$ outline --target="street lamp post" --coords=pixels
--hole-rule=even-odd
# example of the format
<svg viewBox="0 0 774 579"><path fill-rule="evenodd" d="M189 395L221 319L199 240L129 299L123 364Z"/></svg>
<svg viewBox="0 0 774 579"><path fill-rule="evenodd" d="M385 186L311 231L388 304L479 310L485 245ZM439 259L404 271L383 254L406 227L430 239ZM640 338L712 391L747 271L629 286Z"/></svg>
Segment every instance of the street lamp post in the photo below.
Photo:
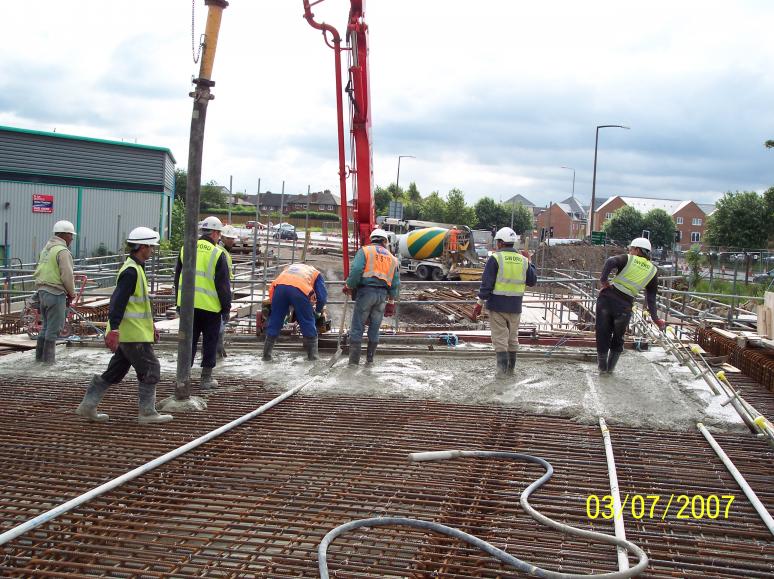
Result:
<svg viewBox="0 0 774 579"><path fill-rule="evenodd" d="M573 175L572 194L572 198L574 198L575 180L576 173L575 168L564 166L560 168L571 170L573 171Z"/></svg>
<svg viewBox="0 0 774 579"><path fill-rule="evenodd" d="M620 125L600 125L596 127L595 149L594 160L593 173L592 190L590 211L589 224L589 236L593 232L595 207L595 194L596 176L599 129L604 128L620 128L629 130L631 127Z"/></svg>
<svg viewBox="0 0 774 579"><path fill-rule="evenodd" d="M398 158L398 164L396 182L396 193L400 191L399 186L400 166L400 162L402 158L416 158L415 156L407 155L399 155Z"/></svg>

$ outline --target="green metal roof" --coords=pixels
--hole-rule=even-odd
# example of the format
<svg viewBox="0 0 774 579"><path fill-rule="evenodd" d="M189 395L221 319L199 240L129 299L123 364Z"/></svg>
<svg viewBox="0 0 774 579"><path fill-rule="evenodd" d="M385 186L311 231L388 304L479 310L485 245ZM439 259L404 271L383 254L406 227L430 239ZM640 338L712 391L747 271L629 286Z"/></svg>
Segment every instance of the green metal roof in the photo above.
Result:
<svg viewBox="0 0 774 579"><path fill-rule="evenodd" d="M173 163L176 164L176 160L169 148L138 144L120 141L116 141L79 136L60 133L40 131L0 125L0 131L4 131L29 134L50 137L74 140L84 141L103 144L116 145L144 149L161 151L167 153L171 158Z"/></svg>

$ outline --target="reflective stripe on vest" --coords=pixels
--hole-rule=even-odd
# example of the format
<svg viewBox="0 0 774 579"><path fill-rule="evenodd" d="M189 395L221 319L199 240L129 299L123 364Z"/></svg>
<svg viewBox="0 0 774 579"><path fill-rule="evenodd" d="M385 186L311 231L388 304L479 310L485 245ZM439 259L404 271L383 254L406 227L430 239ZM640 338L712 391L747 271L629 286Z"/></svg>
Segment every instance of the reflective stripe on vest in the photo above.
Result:
<svg viewBox="0 0 774 579"><path fill-rule="evenodd" d="M655 276L657 272L656 266L646 259L642 257L629 254L627 257L627 265L615 277L611 279L611 284L618 290L631 297L636 298L643 289Z"/></svg>
<svg viewBox="0 0 774 579"><path fill-rule="evenodd" d="M224 251L226 255L229 272L229 276L230 280L234 281L234 273L232 257L231 253L227 250L222 250Z"/></svg>
<svg viewBox="0 0 774 579"><path fill-rule="evenodd" d="M387 249L379 245L367 245L362 248L365 258L365 265L362 278L376 278L385 282L390 288L398 265L398 261Z"/></svg>
<svg viewBox="0 0 774 579"><path fill-rule="evenodd" d="M134 292L130 297L125 309L123 318L118 328L121 342L143 342L147 343L154 342L154 330L153 315L150 300L148 296L148 285L144 270L132 258L128 257L119 271L117 278L127 269L132 268L136 270L137 276ZM111 329L108 323L108 332Z"/></svg>
<svg viewBox="0 0 774 579"><path fill-rule="evenodd" d="M223 250L208 240L200 239L197 243L197 250L195 270L195 285L194 308L214 312L221 312L221 306L214 280L215 271L217 262ZM178 291L177 305L181 304L181 290ZM181 249L180 256L181 262L183 258L183 249Z"/></svg>
<svg viewBox="0 0 774 579"><path fill-rule="evenodd" d="M320 273L315 267L304 264L298 263L287 266L272 283L269 290L269 298L273 299L274 288L278 285L284 285L298 288L304 295L308 296L311 300L315 301L316 295L314 291L314 285Z"/></svg>
<svg viewBox="0 0 774 579"><path fill-rule="evenodd" d="M523 296L526 288L526 281L528 266L528 259L516 252L497 252L493 255L498 265L498 271L493 291L493 295L514 296Z"/></svg>
<svg viewBox="0 0 774 579"><path fill-rule="evenodd" d="M57 286L63 285L61 274L57 259L59 254L68 248L64 245L57 244L43 250L40 255L38 264L34 273L34 278L36 283Z"/></svg>

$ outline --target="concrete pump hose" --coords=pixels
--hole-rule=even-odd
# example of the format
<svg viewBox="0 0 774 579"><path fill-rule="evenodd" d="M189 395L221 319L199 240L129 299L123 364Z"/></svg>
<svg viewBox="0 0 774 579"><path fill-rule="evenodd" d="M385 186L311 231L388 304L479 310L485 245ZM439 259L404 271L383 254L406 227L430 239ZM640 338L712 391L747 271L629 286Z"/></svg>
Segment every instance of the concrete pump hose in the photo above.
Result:
<svg viewBox="0 0 774 579"><path fill-rule="evenodd" d="M327 560L327 548L340 535L357 528L364 527L393 526L407 526L437 532L463 541L484 551L503 563L533 576L550 579L624 579L638 576L647 567L648 557L642 549L629 541L605 534L573 527L553 520L537 512L528 502L529 496L553 476L553 466L543 459L532 455L512 452L447 450L409 454L409 460L415 462L441 460L463 457L486 458L502 458L520 460L541 465L547 471L523 491L520 498L520 503L527 513L539 522L566 533L602 542L621 547L639 558L638 563L630 569L614 572L598 574L581 574L563 573L541 568L521 560L485 541L454 528L434 522L400 517L381 517L351 521L332 530L325 535L318 548L318 566L321 579L329 579Z"/></svg>

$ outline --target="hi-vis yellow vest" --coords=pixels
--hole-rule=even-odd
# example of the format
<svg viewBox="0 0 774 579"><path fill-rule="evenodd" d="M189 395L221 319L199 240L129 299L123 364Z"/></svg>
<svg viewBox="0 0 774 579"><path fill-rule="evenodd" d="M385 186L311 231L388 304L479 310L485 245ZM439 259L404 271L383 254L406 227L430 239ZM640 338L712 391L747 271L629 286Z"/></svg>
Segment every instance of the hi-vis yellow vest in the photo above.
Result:
<svg viewBox="0 0 774 579"><path fill-rule="evenodd" d="M224 250L207 240L199 239L197 243L194 308L214 312L221 312L221 306L214 280L216 265L219 258ZM180 281L178 287L177 306L181 305L181 296ZM183 250L181 249L180 258L183 259Z"/></svg>
<svg viewBox="0 0 774 579"><path fill-rule="evenodd" d="M125 343L132 342L154 342L154 326L152 309L148 293L148 285L144 270L129 256L119 271L117 278L128 268L134 268L137 273L137 279L134 291L130 297L125 309L123 318L118 328L121 342ZM108 331L112 330L108 322Z"/></svg>
<svg viewBox="0 0 774 579"><path fill-rule="evenodd" d="M59 253L67 249L65 245L57 244L43 250L40 255L38 264L34 273L34 278L37 284L54 285L62 285L61 275L57 259Z"/></svg>
<svg viewBox="0 0 774 579"><path fill-rule="evenodd" d="M494 295L513 296L523 296L526 288L526 281L528 266L528 259L514 251L498 251L493 256L498 264L498 270L494 288L492 292Z"/></svg>
<svg viewBox="0 0 774 579"><path fill-rule="evenodd" d="M629 254L627 257L627 265L615 277L611 279L611 284L620 291L635 299L643 289L653 279L657 272L656 266L646 259L642 257Z"/></svg>

